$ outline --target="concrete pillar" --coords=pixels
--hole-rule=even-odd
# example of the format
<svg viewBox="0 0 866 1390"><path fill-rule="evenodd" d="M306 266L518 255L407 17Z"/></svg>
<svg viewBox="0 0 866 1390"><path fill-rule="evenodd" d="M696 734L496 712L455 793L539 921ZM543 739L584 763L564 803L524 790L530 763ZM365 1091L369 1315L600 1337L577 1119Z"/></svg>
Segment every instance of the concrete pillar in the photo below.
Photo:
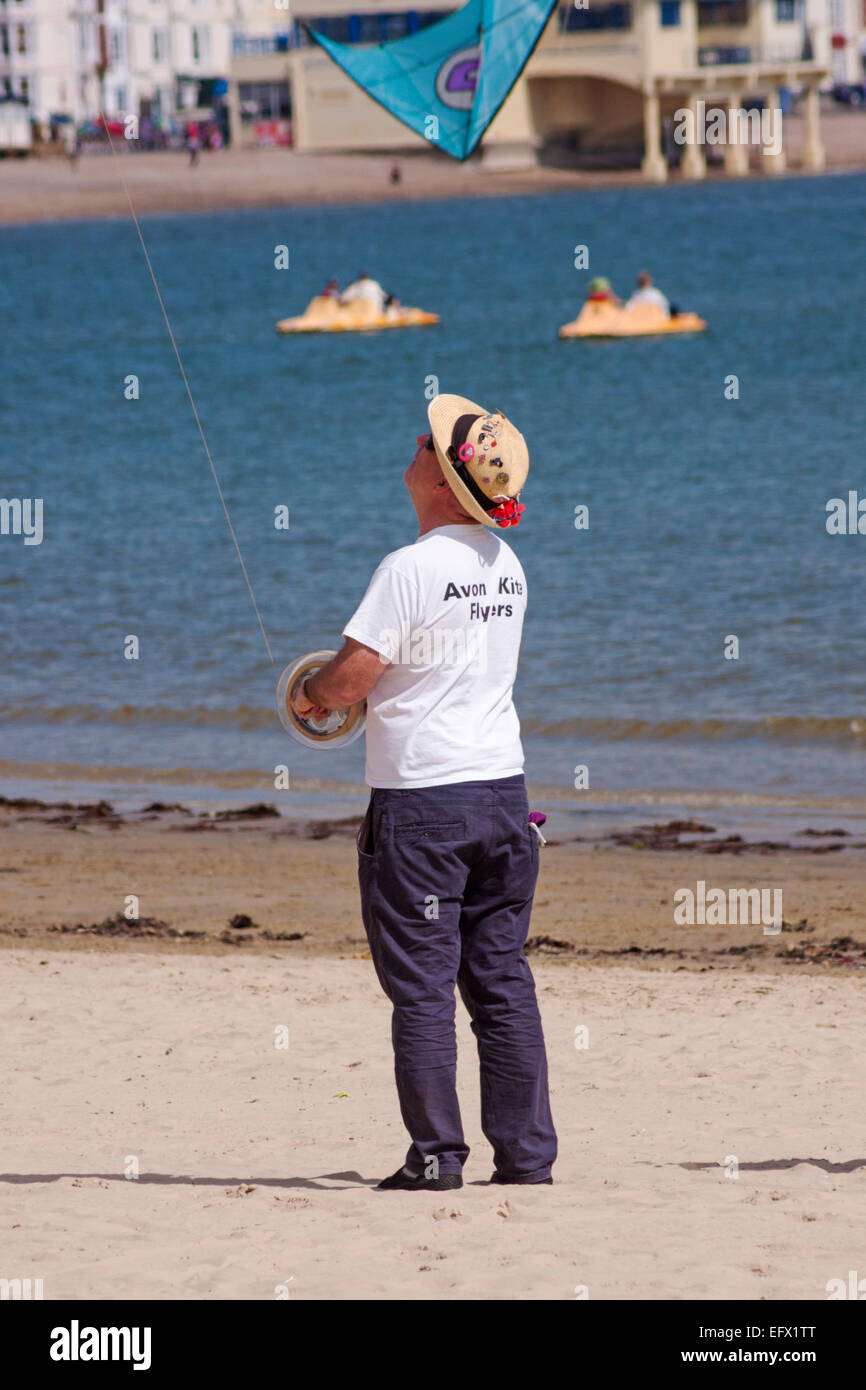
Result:
<svg viewBox="0 0 866 1390"><path fill-rule="evenodd" d="M295 49L289 53L288 72L292 110L292 140L294 149L302 151L310 150L312 142L312 133L310 129L307 83L307 69L304 59L305 49Z"/></svg>
<svg viewBox="0 0 866 1390"><path fill-rule="evenodd" d="M481 146L481 168L483 172L516 171L530 170L537 167L539 138L536 133L528 80L524 74L517 82L490 126Z"/></svg>
<svg viewBox="0 0 866 1390"><path fill-rule="evenodd" d="M660 113L658 96L654 93L645 91L643 95L643 106L645 150L642 165L642 172L645 179L650 182L665 182L668 174L666 163L662 155L660 137Z"/></svg>
<svg viewBox="0 0 866 1390"><path fill-rule="evenodd" d="M758 0L757 9L759 41L759 50L758 57L759 61L771 61L773 56L770 50L776 25L774 0Z"/></svg>
<svg viewBox="0 0 866 1390"><path fill-rule="evenodd" d="M825 168L826 156L820 133L820 119L819 94L817 85L811 84L807 87L805 101L805 136L802 163L803 169L812 172L820 172Z"/></svg>
<svg viewBox="0 0 866 1390"><path fill-rule="evenodd" d="M239 148L241 144L241 137L242 127L238 83L235 78L230 76L229 81L227 98L229 130L229 142L232 147Z"/></svg>
<svg viewBox="0 0 866 1390"><path fill-rule="evenodd" d="M778 175L786 172L787 160L784 148L783 121L778 90L774 87L768 94L762 114L762 166L768 174ZM769 120L770 124L769 132L765 128L765 120ZM773 150L774 142L778 141L778 153ZM769 136L770 147L766 144Z"/></svg>
<svg viewBox="0 0 866 1390"><path fill-rule="evenodd" d="M706 177L706 161L702 147L704 102L695 94L691 94L688 99L688 107L692 114L691 127L694 132L695 138L693 142L687 142L683 147L683 154L680 166L682 177L691 180L700 180Z"/></svg>
<svg viewBox="0 0 866 1390"><path fill-rule="evenodd" d="M724 169L727 176L734 177L742 177L749 174L749 144L740 143L738 139L740 116L740 108L733 98L727 107L728 131L729 138L725 147L724 160ZM734 139L729 139L733 133Z"/></svg>

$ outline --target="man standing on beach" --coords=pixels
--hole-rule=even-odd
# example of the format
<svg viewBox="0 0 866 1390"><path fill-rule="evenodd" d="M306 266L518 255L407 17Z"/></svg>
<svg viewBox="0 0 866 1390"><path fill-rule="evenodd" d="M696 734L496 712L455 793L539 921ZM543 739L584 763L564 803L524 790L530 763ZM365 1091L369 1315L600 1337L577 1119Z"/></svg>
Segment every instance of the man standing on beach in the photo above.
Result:
<svg viewBox="0 0 866 1390"><path fill-rule="evenodd" d="M557 1145L549 1105L546 1053L532 975L524 953L538 868L539 838L529 819L519 724L512 700L527 593L521 562L495 529L517 525L523 508L518 499L530 465L525 440L507 418L459 396L438 395L427 410L432 433L421 436L404 478L419 520L419 540L384 557L347 628L342 650L297 690L291 701L298 715L311 716L367 698L367 780L373 792L357 842L362 911L376 973L393 1006L392 1033L400 1110L412 1141L403 1166L378 1188L438 1191L459 1188L467 1155L456 1089L455 985L470 1015L480 1058L482 1127L494 1150L494 1183L549 1184Z"/></svg>

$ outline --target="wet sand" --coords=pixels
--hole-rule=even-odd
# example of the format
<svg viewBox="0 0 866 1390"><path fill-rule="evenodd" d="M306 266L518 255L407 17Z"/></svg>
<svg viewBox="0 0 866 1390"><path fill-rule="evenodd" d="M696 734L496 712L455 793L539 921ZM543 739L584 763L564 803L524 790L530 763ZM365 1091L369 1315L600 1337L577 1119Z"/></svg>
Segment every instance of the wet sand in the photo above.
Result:
<svg viewBox="0 0 866 1390"><path fill-rule="evenodd" d="M219 811L193 811L174 802L156 802L135 812L118 813L110 802L61 803L25 799L0 802L0 945L32 946L36 949L261 952L301 957L367 954L358 905L354 840L358 816L295 821L263 802ZM529 951L573 963L637 963L648 969L858 972L866 965L866 843L861 835L802 827L797 837L770 839L719 833L711 820L663 821L616 825L603 832L551 834L542 854ZM710 887L780 890L783 924L780 931L765 932L762 924L688 925L674 921L674 894L701 881Z"/></svg>

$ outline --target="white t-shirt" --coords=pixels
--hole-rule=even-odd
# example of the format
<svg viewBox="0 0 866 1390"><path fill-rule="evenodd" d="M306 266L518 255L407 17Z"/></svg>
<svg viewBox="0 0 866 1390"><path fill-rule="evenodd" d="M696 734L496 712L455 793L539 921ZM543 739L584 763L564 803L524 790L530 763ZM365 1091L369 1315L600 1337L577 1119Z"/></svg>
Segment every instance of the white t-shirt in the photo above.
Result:
<svg viewBox="0 0 866 1390"><path fill-rule="evenodd" d="M669 302L665 295L654 286L637 289L630 298L626 308L643 303L653 304L661 309L666 313L670 312Z"/></svg>
<svg viewBox="0 0 866 1390"><path fill-rule="evenodd" d="M368 277L353 282L343 291L342 298L345 303L360 300L372 303L381 310L385 300L385 292L381 285L372 278Z"/></svg>
<svg viewBox="0 0 866 1390"><path fill-rule="evenodd" d="M443 525L384 558L374 573L363 600L342 634L378 651L388 663L367 701L366 748L366 780L372 788L411 788L507 777L524 771L519 721L512 701L527 595L525 575L516 555L498 533L480 524Z"/></svg>

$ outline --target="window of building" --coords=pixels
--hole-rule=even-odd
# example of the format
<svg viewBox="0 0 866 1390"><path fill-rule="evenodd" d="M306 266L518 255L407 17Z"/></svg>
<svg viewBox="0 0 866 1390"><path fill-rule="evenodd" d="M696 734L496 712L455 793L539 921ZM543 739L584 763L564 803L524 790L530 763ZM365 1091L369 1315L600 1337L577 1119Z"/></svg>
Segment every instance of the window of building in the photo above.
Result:
<svg viewBox="0 0 866 1390"><path fill-rule="evenodd" d="M110 38L111 50L111 58L112 62L118 64L123 61L123 36L121 30L112 30Z"/></svg>
<svg viewBox="0 0 866 1390"><path fill-rule="evenodd" d="M730 27L745 26L748 22L748 5L747 0L698 0L698 27Z"/></svg>
<svg viewBox="0 0 866 1390"><path fill-rule="evenodd" d="M208 27L196 26L191 29L192 59L194 63L200 63L208 61L210 56L210 31Z"/></svg>
<svg viewBox="0 0 866 1390"><path fill-rule="evenodd" d="M779 22L794 22L796 18L796 9L795 0L776 0L776 20Z"/></svg>
<svg viewBox="0 0 866 1390"><path fill-rule="evenodd" d="M16 48L19 55L27 53L27 30L25 25L20 24L16 26L16 33L17 41Z"/></svg>
<svg viewBox="0 0 866 1390"><path fill-rule="evenodd" d="M450 11L410 11L322 16L306 19L305 23L325 36L337 42L371 44L383 42L413 34L445 18ZM294 20L290 46L298 46L310 43L309 36L305 29L299 29Z"/></svg>
<svg viewBox="0 0 866 1390"><path fill-rule="evenodd" d="M4 57L10 57L10 47L8 26L4 25L0 27L0 51Z"/></svg>
<svg viewBox="0 0 866 1390"><path fill-rule="evenodd" d="M167 34L164 29L154 28L152 31L152 53L153 61L157 63L162 63L166 61L167 55Z"/></svg>
<svg viewBox="0 0 866 1390"><path fill-rule="evenodd" d="M560 28L564 31L585 31L624 30L632 27L632 6L628 3L611 3L613 4L595 5L585 9L577 9L571 4L561 7L559 11Z"/></svg>
<svg viewBox="0 0 866 1390"><path fill-rule="evenodd" d="M680 24L680 0L661 0L660 7L660 18L662 27L678 27Z"/></svg>
<svg viewBox="0 0 866 1390"><path fill-rule="evenodd" d="M28 77L22 76L19 80L19 94L22 99L29 102L30 96L30 82Z"/></svg>
<svg viewBox="0 0 866 1390"><path fill-rule="evenodd" d="M240 82L237 87L242 119L247 121L289 119L291 115L291 103L288 83L268 83Z"/></svg>

